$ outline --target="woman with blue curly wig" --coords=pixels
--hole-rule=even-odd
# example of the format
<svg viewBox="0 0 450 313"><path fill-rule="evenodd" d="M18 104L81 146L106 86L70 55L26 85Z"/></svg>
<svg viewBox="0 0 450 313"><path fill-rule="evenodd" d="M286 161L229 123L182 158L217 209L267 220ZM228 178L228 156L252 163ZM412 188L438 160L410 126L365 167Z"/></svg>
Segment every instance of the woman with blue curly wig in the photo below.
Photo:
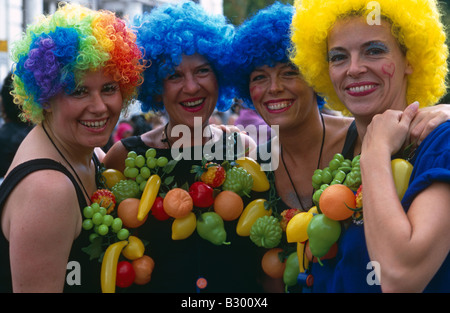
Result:
<svg viewBox="0 0 450 313"><path fill-rule="evenodd" d="M226 131L210 125L209 119L216 108L223 111L231 106L233 98L224 66L229 62L229 51L234 28L222 15L210 15L198 4L188 1L177 4L163 5L135 18L134 22L138 30L138 42L142 47L146 59L152 65L144 72L144 84L140 87L139 96L143 111L166 111L168 119L167 124L140 135L126 138L115 144L108 152L104 160L107 167L125 171L125 160L131 150L144 156L150 148L158 158L164 157L171 161L181 152L181 156L170 175L174 177L169 189L175 184L179 187L190 186L195 182L195 175L190 171L194 168L206 168L205 162L208 153L208 161L220 164L225 160L232 160L239 154L227 148L229 143L235 147L235 141L247 136L241 134L236 137L227 135ZM257 292L261 290L258 281L258 248L246 237L239 237L236 232L237 220L227 221L224 225L230 245L215 246L195 232L184 240L172 240L172 218L161 220L151 215L140 229L140 238L148 241L155 264L151 282L144 286L132 286L136 291L165 292ZM206 281L206 285L196 284Z"/></svg>
<svg viewBox="0 0 450 313"><path fill-rule="evenodd" d="M0 202L2 233L0 238L1 292L30 292L99 292L99 262L89 261L89 255L81 250L90 244L87 232L81 232L83 208L90 204L90 196L102 185L97 181L102 153L97 147L102 147L107 143L122 111L137 94L137 88L142 82L142 73L144 69L141 52L136 43L136 34L110 11L95 11L82 6L62 3L54 14L43 17L34 24L28 26L26 32L21 39L14 43L12 57L14 64L14 89L12 93L16 103L22 110L22 117L36 124L20 146L0 188ZM66 278L68 268L73 270L71 278Z"/></svg>
<svg viewBox="0 0 450 313"><path fill-rule="evenodd" d="M305 79L332 107L352 114L355 118L356 136L350 148L355 154L361 153L360 160L363 195L363 224L345 223L339 241L339 250L336 258L322 261L323 265L313 263L314 292L450 292L450 238L447 233L450 226L450 212L447 207L450 200L450 151L449 147L450 123L445 122L430 133L415 150L411 162L414 167L405 195L399 197L394 184L391 160L401 154L408 139L408 130L419 106L433 106L446 91L447 58L448 54L443 27L437 2L432 0L410 1L386 1L342 0L334 1L304 0L296 3L292 37L294 45L292 60L300 69Z"/></svg>
<svg viewBox="0 0 450 313"><path fill-rule="evenodd" d="M283 203L279 207L280 212L286 208L301 208L306 211L313 205L311 197L313 191L311 183L304 177L311 177L314 171L331 160L335 151L341 149L347 129L353 119L321 113L323 99L317 96L312 88L305 83L296 67L289 61L290 41L290 27L294 9L293 5L276 3L259 11L237 28L232 47L234 57L232 66L237 98L241 98L247 106L256 109L268 125L278 128L278 136L266 145L259 145L259 158L261 163L265 163L264 154L270 152L277 188Z"/></svg>

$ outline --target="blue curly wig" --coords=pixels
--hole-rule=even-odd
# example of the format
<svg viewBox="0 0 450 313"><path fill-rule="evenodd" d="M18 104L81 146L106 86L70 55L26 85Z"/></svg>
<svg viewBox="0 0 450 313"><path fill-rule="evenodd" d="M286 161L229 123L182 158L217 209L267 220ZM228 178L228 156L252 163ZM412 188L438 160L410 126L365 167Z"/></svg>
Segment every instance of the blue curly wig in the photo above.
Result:
<svg viewBox="0 0 450 313"><path fill-rule="evenodd" d="M229 50L231 41L234 34L234 27L228 23L223 15L208 15L201 6L190 1L174 5L163 5L154 9L150 12L135 17L133 22L138 31L137 38L138 44L142 47L145 59L151 62L151 67L144 72L144 81L139 92L139 99L141 103L142 111L164 111L164 104L156 97L163 93L163 79L174 73L174 69L180 64L183 55L192 55L197 53L205 57L210 63L216 75L219 86L219 95L217 107L218 111L225 111L231 106L233 95L230 85L225 74L225 69L232 55Z"/></svg>
<svg viewBox="0 0 450 313"><path fill-rule="evenodd" d="M230 73L232 72L236 97L241 99L249 108L254 108L249 91L249 78L254 69L263 65L274 66L278 63L286 63L290 62L289 55L291 45L290 34L291 21L295 11L292 5L275 2L274 4L257 12L256 14L242 24L236 31L231 49L234 57ZM319 108L323 106L324 102L321 97L317 97Z"/></svg>

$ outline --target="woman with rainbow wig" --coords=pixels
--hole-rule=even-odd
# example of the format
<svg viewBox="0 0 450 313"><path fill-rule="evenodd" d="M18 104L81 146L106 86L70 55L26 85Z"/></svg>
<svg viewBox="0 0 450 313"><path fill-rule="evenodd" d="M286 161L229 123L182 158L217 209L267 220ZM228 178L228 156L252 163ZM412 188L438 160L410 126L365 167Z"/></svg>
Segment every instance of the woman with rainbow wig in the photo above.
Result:
<svg viewBox="0 0 450 313"><path fill-rule="evenodd" d="M133 100L142 81L143 64L141 52L136 43L136 36L126 23L108 11L95 11L82 6L62 3L54 14L43 17L28 27L22 38L14 43L12 52L14 80L14 96L16 104L23 110L22 118L37 124L22 143L0 188L0 201L2 233L0 239L1 291L8 292L100 292L100 285L98 277L99 263L89 261L89 255L81 250L90 244L87 232L81 232L82 210L90 203L90 195L100 187L96 178L102 156L99 148L107 143L123 109ZM66 269L77 271L82 274L66 280Z"/></svg>
<svg viewBox="0 0 450 313"><path fill-rule="evenodd" d="M448 231L450 224L450 212L447 207L450 200L450 122L445 122L432 131L420 144L410 160L414 167L407 190L401 200L397 194L392 176L391 159L402 153L408 140L408 130L419 106L425 107L434 105L445 93L448 51L436 1L389 1L339 0L334 1L306 0L296 2L296 11L292 24L292 40L294 45L292 60L300 69L305 80L334 108L355 116L356 135L351 145L354 155L361 153L360 161L363 191L363 224L343 224L336 258L322 261L323 267L314 262L312 269L314 280L313 292L450 292L450 237Z"/></svg>
<svg viewBox="0 0 450 313"><path fill-rule="evenodd" d="M151 148L155 149L157 157L166 157L169 161L181 156L171 173L178 187L194 184L195 174L191 173L192 167L206 165L202 162L210 150L214 153L207 160L221 164L225 160L233 160L236 156L233 150L226 149L229 143L236 146L232 137L230 142L226 131L210 125L209 120L215 109L226 110L231 106L233 98L224 66L230 62L230 45L235 28L221 15L210 15L200 5L190 1L186 1L178 4L166 4L135 18L134 23L138 30L138 42L151 66L144 72L144 84L140 87L139 96L143 111L166 111L168 119L167 124L140 135L126 138L115 144L108 152L104 160L105 164L108 168L125 169L125 160L130 150L143 155ZM237 220L224 223L229 245L216 246L200 237L197 232L182 240L173 240L171 228L174 218L159 220L152 214L140 229L140 238L148 241L155 264L151 282L144 286L132 286L136 291L165 292L257 292L262 290L257 282L259 271L258 247L245 237L241 237L236 234ZM241 134L235 139L244 138L241 142L245 142L250 138ZM227 150L232 152L232 158L226 154Z"/></svg>

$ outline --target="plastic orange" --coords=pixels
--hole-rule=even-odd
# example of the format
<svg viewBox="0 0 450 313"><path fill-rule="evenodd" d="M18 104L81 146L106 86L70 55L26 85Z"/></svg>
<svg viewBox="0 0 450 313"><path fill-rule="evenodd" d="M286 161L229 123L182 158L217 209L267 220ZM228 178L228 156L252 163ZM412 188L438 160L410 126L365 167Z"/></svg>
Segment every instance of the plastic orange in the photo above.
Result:
<svg viewBox="0 0 450 313"><path fill-rule="evenodd" d="M144 224L147 219L147 215L142 221L137 220L138 211L140 200L136 198L128 198L121 201L117 209L117 213L118 217L122 220L124 226L128 228L136 228Z"/></svg>
<svg viewBox="0 0 450 313"><path fill-rule="evenodd" d="M107 187L107 188L111 190L113 186L119 182L121 180L127 179L126 178L122 172L118 170L114 169L106 169L106 170L102 172L102 175L105 179L105 183Z"/></svg>
<svg viewBox="0 0 450 313"><path fill-rule="evenodd" d="M218 194L214 200L214 210L217 214L221 216L224 221L231 221L237 219L241 214L244 208L244 204L242 199L237 193L228 190L224 190Z"/></svg>
<svg viewBox="0 0 450 313"><path fill-rule="evenodd" d="M193 201L187 190L179 188L174 188L169 191L165 196L163 202L164 212L165 210L166 214L174 218L181 218L186 216L192 211L193 207Z"/></svg>
<svg viewBox="0 0 450 313"><path fill-rule="evenodd" d="M319 208L324 215L331 219L338 221L344 220L352 216L353 212L355 212L348 208L356 209L356 203L355 196L352 190L346 186L341 184L335 184L327 187L322 193L319 199Z"/></svg>
<svg viewBox="0 0 450 313"><path fill-rule="evenodd" d="M261 263L262 268L265 274L272 278L282 278L286 265L286 259L282 262L279 257L279 253L283 251L281 248L272 248L265 253L262 258Z"/></svg>
<svg viewBox="0 0 450 313"><path fill-rule="evenodd" d="M154 260L150 257L146 255L142 256L142 257L132 261L132 265L135 272L135 278L134 283L138 285L143 285L147 283L151 280L151 275L155 266L155 264Z"/></svg>

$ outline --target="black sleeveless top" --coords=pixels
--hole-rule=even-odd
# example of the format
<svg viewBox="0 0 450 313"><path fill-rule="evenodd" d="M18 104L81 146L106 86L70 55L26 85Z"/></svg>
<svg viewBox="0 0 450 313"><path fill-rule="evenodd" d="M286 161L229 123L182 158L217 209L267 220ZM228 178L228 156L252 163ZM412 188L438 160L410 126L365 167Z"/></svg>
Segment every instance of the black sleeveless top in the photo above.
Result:
<svg viewBox="0 0 450 313"><path fill-rule="evenodd" d="M239 237L236 232L237 221L224 221L224 226L227 233L226 241L231 242L231 245L221 245L217 246L200 237L196 231L189 237L183 240L171 240L171 227L173 219L162 221L158 220L150 213L145 224L134 230L134 234L148 243L145 253L154 259L155 265L151 280L147 285L139 286L134 284L125 290L116 287L116 292L190 293L200 292L211 293L232 292L230 293L263 292L262 288L258 280L261 273L260 261L264 251L256 246L248 237ZM201 158L197 159L199 151L193 151L197 149L202 149L201 154L211 151L203 146L192 147L181 151L192 157L189 159L185 158L178 162L171 174L179 187L186 183L193 184L195 175L190 172L193 165L201 165ZM149 148L138 135L120 140L127 150L144 155ZM214 161L220 164L223 160L227 159L227 146L224 133L221 139L210 148L215 157ZM164 156L172 160L172 149L163 149L155 148L157 152L157 157ZM202 290L197 288L196 283L199 278L205 278L208 286ZM244 204L251 201L244 198Z"/></svg>
<svg viewBox="0 0 450 313"><path fill-rule="evenodd" d="M83 232L74 240L69 257L64 288L64 292L100 292L100 263L96 261L90 261L88 255L81 250L89 244L88 232ZM64 173L73 183L77 196L79 205L81 211L87 204L83 192L78 183L73 176L62 164L50 159L34 159L21 164L14 168L5 179L0 186L0 214L9 195L19 182L29 174L41 170L55 170ZM0 293L12 292L12 281L10 268L9 247L9 243L2 232L0 235ZM96 166L96 173L99 168L100 162L94 153L94 163Z"/></svg>
<svg viewBox="0 0 450 313"><path fill-rule="evenodd" d="M354 156L354 151L355 145L357 141L358 135L356 125L354 120L349 127L347 133L343 148L341 153L344 157L346 159L352 160Z"/></svg>

